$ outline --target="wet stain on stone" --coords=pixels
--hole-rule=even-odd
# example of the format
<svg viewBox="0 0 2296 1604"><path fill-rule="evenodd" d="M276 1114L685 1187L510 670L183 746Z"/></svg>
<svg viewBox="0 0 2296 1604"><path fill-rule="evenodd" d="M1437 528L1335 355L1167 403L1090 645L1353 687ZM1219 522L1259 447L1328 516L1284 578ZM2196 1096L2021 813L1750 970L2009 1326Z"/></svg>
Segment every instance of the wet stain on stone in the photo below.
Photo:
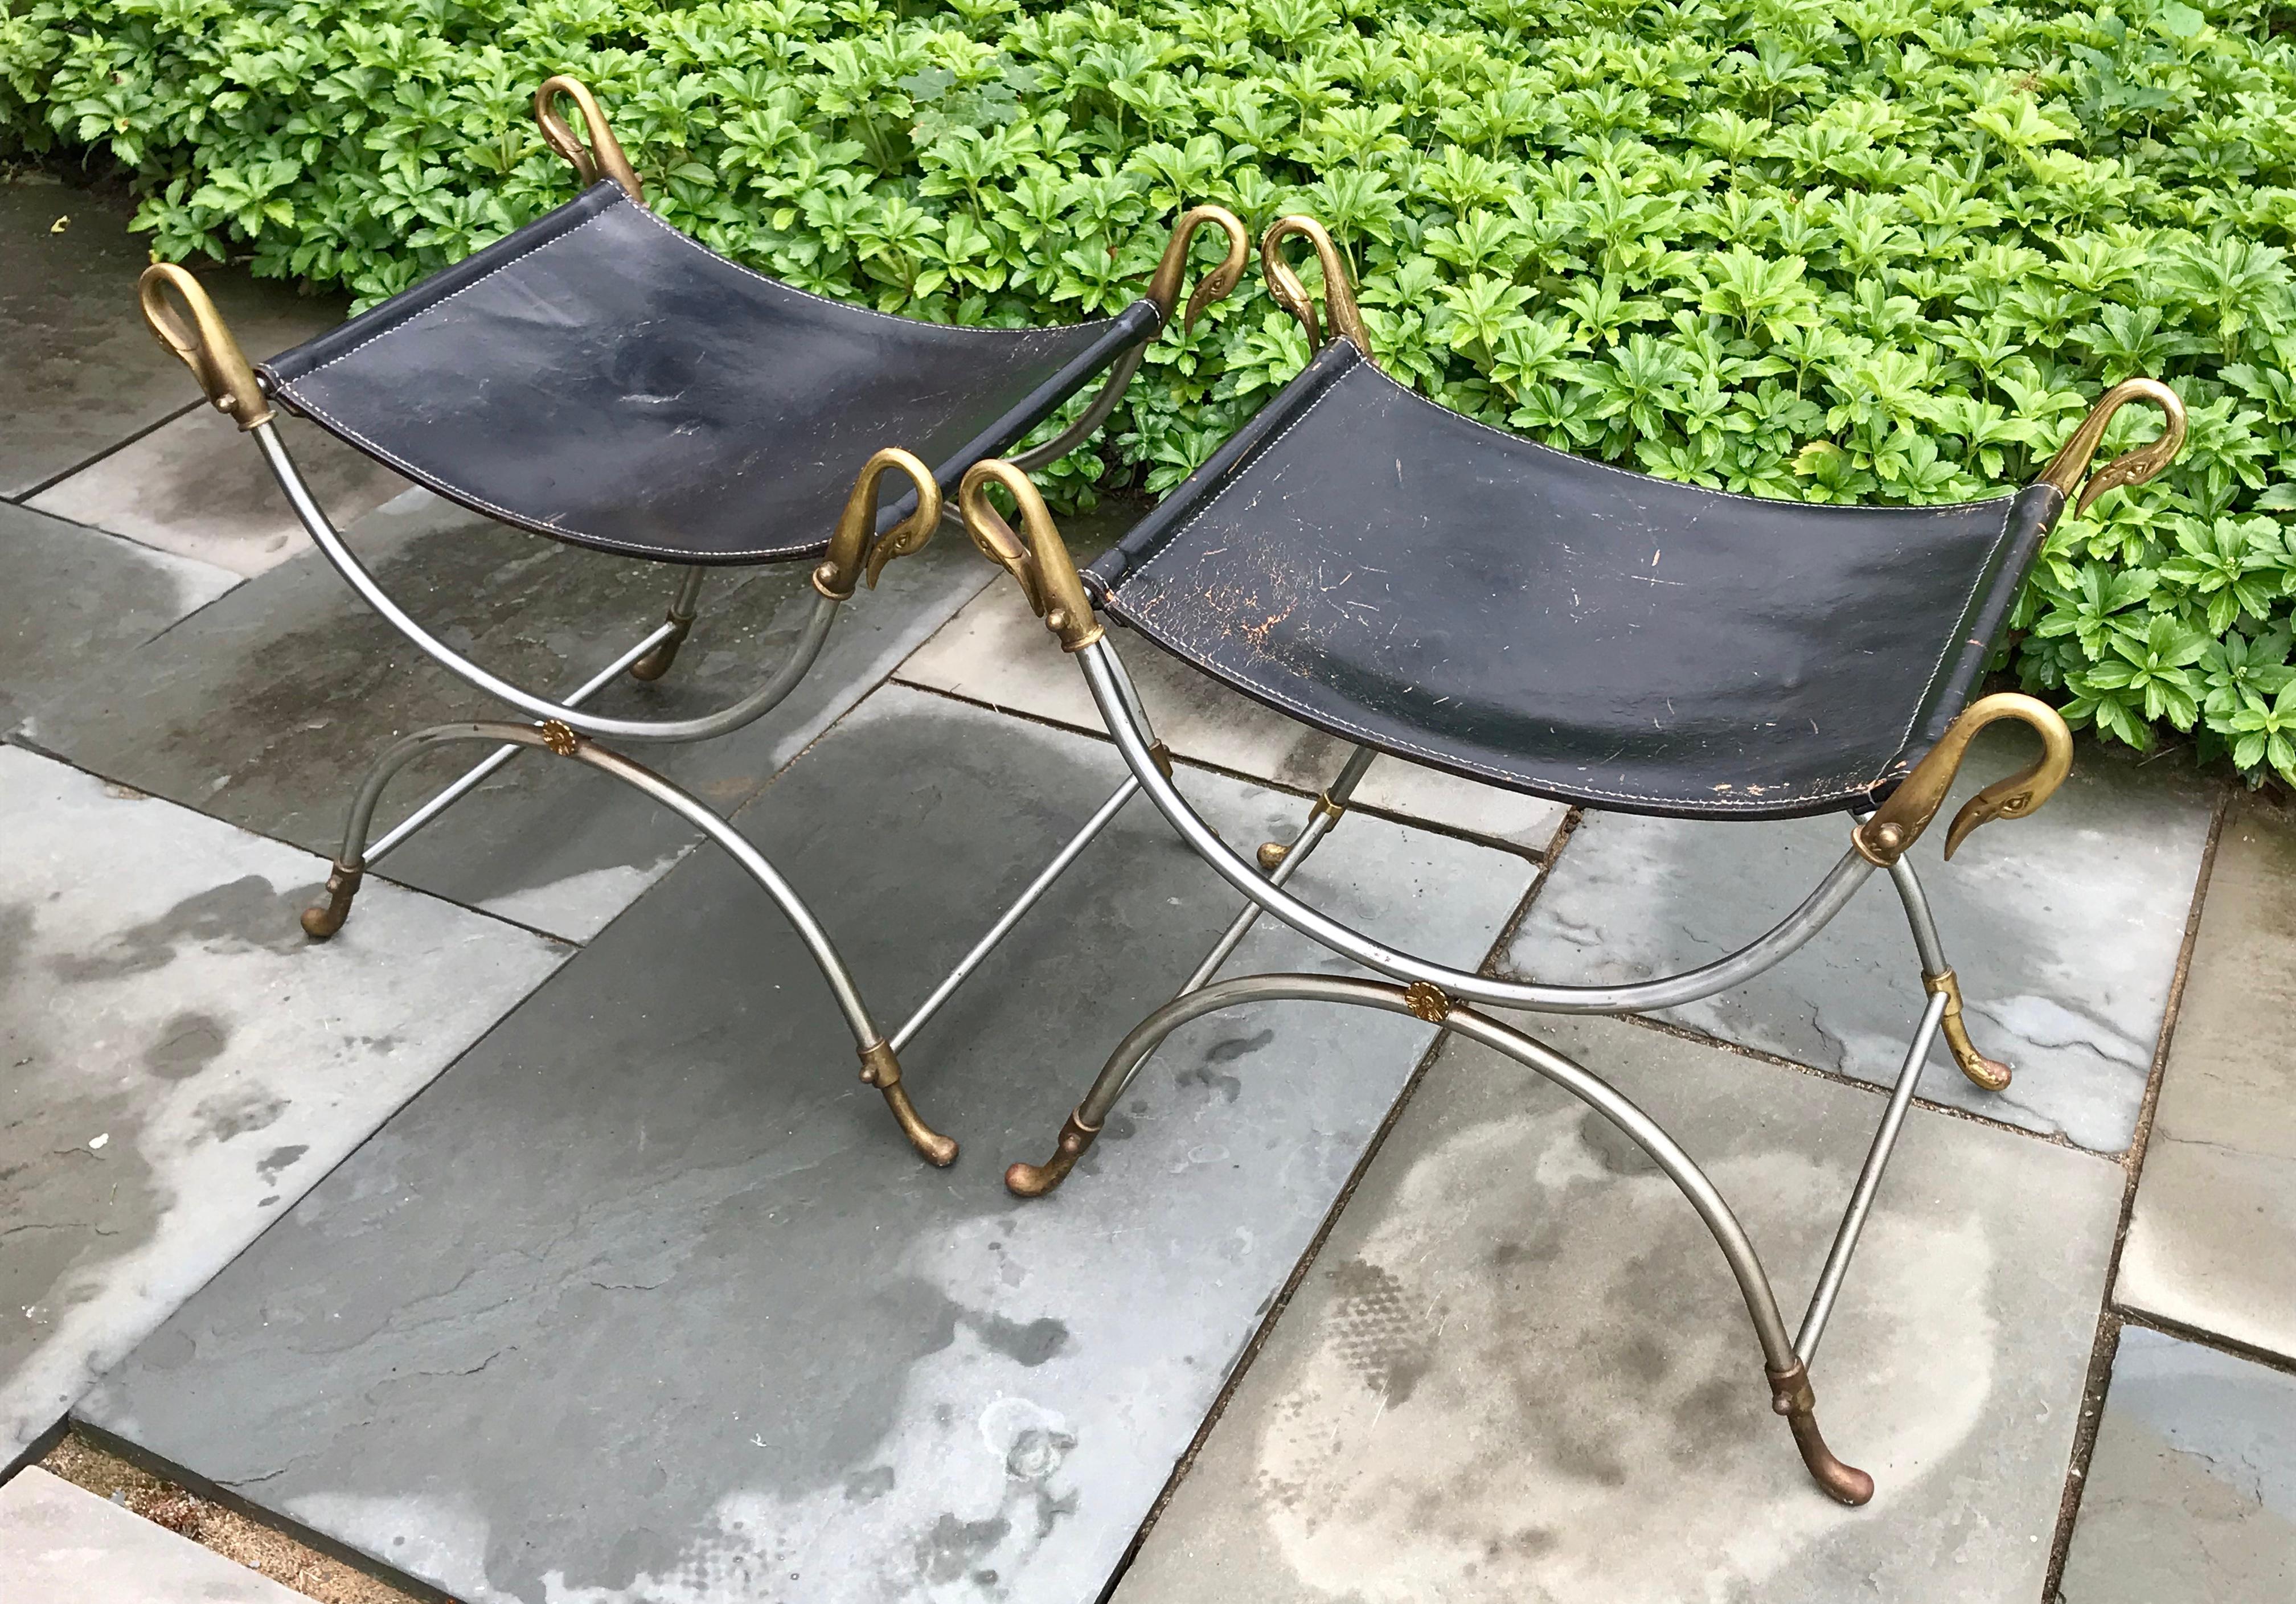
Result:
<svg viewBox="0 0 2296 1604"><path fill-rule="evenodd" d="M257 1174L266 1183L275 1181L278 1175L306 1154L308 1150L307 1145L299 1144L278 1147L264 1157L257 1165Z"/></svg>
<svg viewBox="0 0 2296 1604"><path fill-rule="evenodd" d="M1589 1436L1572 1421L1558 1420L1552 1425L1547 1452L1553 1467L1563 1476L1586 1479L1605 1487L1621 1487L1627 1481L1626 1470L1607 1440Z"/></svg>
<svg viewBox="0 0 2296 1604"><path fill-rule="evenodd" d="M1589 1110L1581 1117L1578 1128L1579 1139L1610 1174L1628 1177L1661 1173L1656 1162L1644 1150L1598 1113Z"/></svg>
<svg viewBox="0 0 2296 1604"><path fill-rule="evenodd" d="M0 1375L7 1374L46 1337L49 1323L33 1311L80 1305L96 1296L103 1279L101 1267L132 1255L151 1241L165 1203L139 1148L140 1124L135 1098L124 1092L101 1097L42 1097L36 1110L10 1106L0 1122L0 1220L7 1223L4 1251L0 1251L0 1305L10 1316L0 1323ZM99 1133L108 1136L102 1150L91 1150L84 1143Z"/></svg>
<svg viewBox="0 0 2296 1604"><path fill-rule="evenodd" d="M269 1127L287 1110L287 1101L258 1088L244 1087L203 1099L192 1112L202 1134L217 1142Z"/></svg>
<svg viewBox="0 0 2296 1604"><path fill-rule="evenodd" d="M1218 1067L1249 1056L1268 1045L1275 1038L1272 1027L1247 1036L1229 1036L1218 1041L1206 1049L1201 1064L1177 1072L1175 1083L1183 1087L1200 1084L1232 1105L1239 1099L1243 1085L1239 1076L1223 1072Z"/></svg>
<svg viewBox="0 0 2296 1604"><path fill-rule="evenodd" d="M1714 1375L1701 1383L1671 1404L1670 1413L1678 1428L1675 1437L1681 1459L1691 1460L1710 1453L1711 1443L1742 1432L1753 1401L1762 1395L1760 1387L1740 1379Z"/></svg>
<svg viewBox="0 0 2296 1604"><path fill-rule="evenodd" d="M1502 1272L1513 1272L1520 1275L1552 1263L1560 1256L1561 1242L1550 1234L1530 1243L1508 1238L1496 1244L1490 1251L1490 1263L1494 1269Z"/></svg>
<svg viewBox="0 0 2296 1604"><path fill-rule="evenodd" d="M966 1523L952 1514L943 1513L919 1545L919 1562L928 1581L943 1584L953 1582L976 1569L976 1562L992 1552L1011 1531L1010 1521L1000 1517Z"/></svg>
<svg viewBox="0 0 2296 1604"><path fill-rule="evenodd" d="M30 945L34 927L34 911L29 904L12 903L0 904L0 979L21 971L25 955Z"/></svg>
<svg viewBox="0 0 2296 1604"><path fill-rule="evenodd" d="M215 1016L197 1010L176 1013L161 1027L159 1037L144 1052L143 1064L152 1074L167 1080L183 1080L201 1072L220 1055L230 1040L231 1026Z"/></svg>
<svg viewBox="0 0 2296 1604"><path fill-rule="evenodd" d="M1074 1491L1057 1496L1052 1494L1040 1486L1035 1494L1036 1515L1034 1535L1039 1543L1049 1535L1061 1518L1073 1515L1079 1506L1079 1494Z"/></svg>
<svg viewBox="0 0 2296 1604"><path fill-rule="evenodd" d="M1041 1482L1052 1475L1064 1461L1069 1452L1075 1447L1077 1439L1069 1433L1032 1427L1021 1430L1006 1457L1006 1474L1015 1480Z"/></svg>
<svg viewBox="0 0 2296 1604"><path fill-rule="evenodd" d="M1372 1391L1383 1395L1392 1405L1406 1402L1431 1366L1432 1344L1427 1322L1399 1280L1386 1268L1353 1257L1334 1266L1330 1274L1335 1295L1325 1314L1325 1342L1332 1352Z"/></svg>
<svg viewBox="0 0 2296 1604"><path fill-rule="evenodd" d="M299 928L300 902L276 890L266 877L251 874L183 899L158 918L119 933L102 949L93 953L60 955L50 962L59 978L75 983L116 978L155 970L170 962L181 944L291 952L309 945Z"/></svg>
<svg viewBox="0 0 2296 1604"><path fill-rule="evenodd" d="M179 1370L196 1356L196 1343L194 1338L171 1323L163 1327L146 1340L137 1351L138 1361L161 1371L171 1372Z"/></svg>
<svg viewBox="0 0 2296 1604"><path fill-rule="evenodd" d="M1513 1556L1526 1559L1534 1559L1556 1548L1561 1542L1561 1534L1552 1528L1533 1526L1522 1528L1513 1534L1491 1538L1486 1548L1486 1557L1496 1561Z"/></svg>
<svg viewBox="0 0 2296 1604"><path fill-rule="evenodd" d="M991 1313L968 1311L964 1317L985 1346L1031 1369L1046 1362L1065 1348L1070 1332L1063 1322L1046 1316L1022 1323Z"/></svg>
<svg viewBox="0 0 2296 1604"><path fill-rule="evenodd" d="M1643 1331L1628 1338L1621 1348L1620 1359L1622 1369L1638 1381L1647 1384L1654 1383L1664 1378L1671 1364L1666 1346L1651 1334Z"/></svg>
<svg viewBox="0 0 2296 1604"><path fill-rule="evenodd" d="M896 1485L896 1472L891 1465L879 1465L849 1475L843 1484L845 1495L849 1502L863 1503L873 1502L890 1493Z"/></svg>
<svg viewBox="0 0 2296 1604"><path fill-rule="evenodd" d="M1209 1063L1226 1063L1249 1055L1264 1048L1274 1040L1275 1033L1271 1027L1248 1036L1226 1038L1209 1048L1204 1055Z"/></svg>

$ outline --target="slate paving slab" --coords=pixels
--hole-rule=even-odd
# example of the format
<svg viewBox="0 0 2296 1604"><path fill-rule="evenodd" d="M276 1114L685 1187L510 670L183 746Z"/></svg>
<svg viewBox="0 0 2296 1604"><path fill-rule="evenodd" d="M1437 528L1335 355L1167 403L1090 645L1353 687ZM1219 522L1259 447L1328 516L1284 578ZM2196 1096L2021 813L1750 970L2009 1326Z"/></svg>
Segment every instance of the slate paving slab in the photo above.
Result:
<svg viewBox="0 0 2296 1604"><path fill-rule="evenodd" d="M2116 1282L2117 1303L2296 1361L2296 1053L2288 1027L2296 1002L2296 819L2258 797L2236 798L2221 833Z"/></svg>
<svg viewBox="0 0 2296 1604"><path fill-rule="evenodd" d="M2296 1596L2296 1378L2136 1326L2123 1327L2059 1595L2063 1604L2267 1604Z"/></svg>
<svg viewBox="0 0 2296 1604"><path fill-rule="evenodd" d="M10 376L9 422L0 433L0 497L15 498L80 466L200 400L186 369L152 338L136 306L135 282L149 259L149 239L127 232L135 204L123 196L53 184L0 184L0 370ZM250 356L259 358L299 343L342 319L348 303L338 296L306 297L281 282L256 282L242 270L192 264Z"/></svg>
<svg viewBox="0 0 2296 1604"><path fill-rule="evenodd" d="M2090 1155L1928 1110L1914 1110L1814 1371L1821 1425L1837 1452L1876 1477L1876 1498L1858 1511L1836 1507L1809 1484L1770 1403L1742 1303L1712 1240L1665 1175L1592 1114L1485 1048L1452 1043L1422 1083L1114 1596L1118 1604L1647 1601L2035 1600L2045 1575L2122 1186L2119 1167ZM1541 1039L1611 1076L1705 1165L1754 1240L1795 1322L1882 1107L1868 1093L1620 1020L1519 1020Z"/></svg>
<svg viewBox="0 0 2296 1604"><path fill-rule="evenodd" d="M1964 1080L1939 1040L1921 1084L1922 1096L2110 1153L2129 1145L2152 1061L2210 823L2216 789L2172 758L2148 764L2081 741L2071 778L2034 817L1980 829L1948 864L1940 861L1945 821L1976 788L2030 762L2030 742L1998 728L1980 737L1952 797L1912 854L1966 999L1968 1027L1980 1051L2012 1065L2016 1076L2005 1093L1984 1093ZM1508 973L1560 982L1628 981L1694 967L1742 945L1786 912L1848 849L1848 814L1763 824L1701 822L1590 813L1575 833L1504 960ZM1811 945L1751 984L1661 1016L1713 1036L1878 1084L1893 1080L1926 1000L1904 913L1886 877L1878 875Z"/></svg>
<svg viewBox="0 0 2296 1604"><path fill-rule="evenodd" d="M308 1604L301 1594L37 1467L24 1469L0 1489L0 1575L6 1576L9 1604Z"/></svg>
<svg viewBox="0 0 2296 1604"><path fill-rule="evenodd" d="M1180 757L1314 794L1338 774L1348 746L1222 686L1119 627L1110 634L1140 690L1158 735ZM985 591L898 669L899 680L1098 734L1104 727L1081 676L1008 582ZM1374 761L1355 797L1361 807L1465 833L1533 854L1546 853L1567 811L1561 804L1474 783L1386 754ZM1282 838L1296 835L1302 821L1294 820Z"/></svg>
<svg viewBox="0 0 2296 1604"><path fill-rule="evenodd" d="M1000 1185L1006 1162L1040 1157L1106 1052L1191 969L1236 903L1144 808L1128 813L904 1055L919 1107L965 1145L953 1169L923 1167L890 1126L815 974L755 892L712 854L684 863L122 1366L84 1415L107 1430L471 1601L1003 1599L1072 1603L1095 1595L1429 1038L1416 1020L1278 1006L1201 1021L1149 1065L1099 1145L1054 1198L1023 1204ZM929 987L1116 780L1119 761L1100 743L896 687L877 694L774 784L740 822L820 908L877 1007L894 1019ZM1418 933L1448 962L1474 963L1529 884L1529 864L1453 838L1359 818L1302 872L1341 916ZM1269 828L1295 801L1184 768L1181 783L1231 835ZM1239 961L1310 962L1296 937L1255 936Z"/></svg>
<svg viewBox="0 0 2296 1604"><path fill-rule="evenodd" d="M138 798L20 749L0 747L0 1464L54 1423L86 1387L559 963L564 950L534 936L394 887L378 886L371 926L323 947L303 940L292 915L324 871L318 860L158 800Z"/></svg>
<svg viewBox="0 0 2296 1604"><path fill-rule="evenodd" d="M238 576L206 564L174 557L4 503L0 504L0 730L13 726L32 707L73 680L149 639L238 583Z"/></svg>
<svg viewBox="0 0 2296 1604"><path fill-rule="evenodd" d="M316 552L282 564L141 651L87 676L24 724L23 738L88 770L331 856L339 846L344 812L373 758L403 732L453 718L504 716L507 710L437 667L365 606ZM675 585L675 569L589 553L493 524L417 490L361 520L349 540L390 592L450 644L519 683L555 692L578 683L660 622ZM595 773L529 757L517 760L380 865L390 877L575 940L588 938L696 842L696 833L657 805ZM897 562L843 610L814 670L775 711L735 735L692 746L645 749L640 758L728 812L750 797L988 581L994 570L946 529L922 552ZM649 687L626 680L590 705L631 716L685 717L726 705L758 684L784 659L815 601L804 563L713 574L702 587L701 618L668 676ZM484 754L463 746L428 757L403 773L377 814L384 829Z"/></svg>
<svg viewBox="0 0 2296 1604"><path fill-rule="evenodd" d="M247 576L261 573L311 545L258 452L229 418L203 405L130 442L29 499L29 506ZM348 524L410 488L409 481L306 421L282 413L275 421L312 491L338 527ZM185 389L197 397L185 373Z"/></svg>

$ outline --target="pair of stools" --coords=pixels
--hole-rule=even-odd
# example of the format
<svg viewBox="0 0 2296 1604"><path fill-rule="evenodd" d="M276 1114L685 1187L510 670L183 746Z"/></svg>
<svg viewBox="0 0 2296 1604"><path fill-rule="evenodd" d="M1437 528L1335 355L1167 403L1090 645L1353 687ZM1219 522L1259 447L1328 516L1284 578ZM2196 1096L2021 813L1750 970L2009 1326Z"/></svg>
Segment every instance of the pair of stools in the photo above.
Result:
<svg viewBox="0 0 2296 1604"><path fill-rule="evenodd" d="M1999 1091L2010 1070L1978 1053L1963 1026L1961 994L1906 853L1937 813L1979 728L2014 718L2039 734L2041 760L1977 793L1951 822L1947 855L1980 822L2030 814L2069 773L2070 735L2054 710L2021 694L1973 695L2040 544L2069 502L2155 475L2183 444L2184 412L2164 385L2134 378L2109 390L2035 482L1982 502L1911 509L1773 503L1644 476L1528 443L1447 412L1382 373L1332 241L1307 217L1277 220L1259 246L1268 289L1308 331L1308 364L1103 557L1079 572L1029 476L1096 431L1176 312L1194 235L1215 225L1227 250L1189 299L1182 323L1236 288L1250 249L1242 224L1214 205L1184 211L1142 299L1115 317L1044 330L960 329L884 315L814 297L732 264L658 219L589 92L558 77L535 98L542 135L587 184L575 200L314 340L251 368L192 275L155 265L140 287L150 323L258 447L315 544L366 601L434 660L525 716L422 729L382 752L355 798L324 901L302 918L311 937L333 936L372 865L526 748L543 748L644 790L716 841L763 888L810 949L854 1036L863 1069L917 1151L941 1166L957 1152L908 1098L898 1052L1137 792L1245 900L1192 977L1123 1039L1041 1163L1012 1165L1005 1183L1022 1197L1051 1192L1091 1146L1127 1084L1172 1029L1217 1010L1280 999L1402 1012L1488 1045L1554 1083L1613 1123L1670 1176L1715 1237L1746 1300L1773 1395L1814 1478L1841 1502L1864 1503L1874 1484L1825 1447L1808 1372L1936 1035L1975 1084ZM614 747L703 741L751 724L799 684L855 590L932 536L951 495L973 543L1007 572L1084 676L1129 775L910 1019L889 1036L865 1004L825 928L771 863L715 810ZM1502 980L1430 962L1336 921L1288 889L1380 751L1498 786L1598 808L1713 820L1849 814L1843 854L1798 908L1738 951L1690 972L1593 987ZM1799 1331L1791 1333L1757 1254L1712 1182L1657 1124L1597 1076L1482 1011L1622 1014L1684 1004L1751 980L1812 939L1878 870L1901 896L1929 996ZM463 507L558 540L680 569L665 622L556 699L512 685L442 642L383 591L316 504L271 420L282 405ZM1188 802L1105 627L1113 620L1228 685L1352 745L1295 838L1239 855ZM791 654L755 691L706 717L644 721L583 710L619 675L659 679L692 629L708 568L812 561L813 610ZM1280 973L1211 979L1263 911L1361 966L1367 978ZM431 748L463 741L496 750L378 839L371 825L390 778ZM2112 414L2140 397L2167 415L2158 440L2087 473ZM1101 389L1072 424L1031 451L1001 456L1096 379ZM1282 251L1298 235L1321 260L1323 314ZM1018 530L990 500L1008 492Z"/></svg>

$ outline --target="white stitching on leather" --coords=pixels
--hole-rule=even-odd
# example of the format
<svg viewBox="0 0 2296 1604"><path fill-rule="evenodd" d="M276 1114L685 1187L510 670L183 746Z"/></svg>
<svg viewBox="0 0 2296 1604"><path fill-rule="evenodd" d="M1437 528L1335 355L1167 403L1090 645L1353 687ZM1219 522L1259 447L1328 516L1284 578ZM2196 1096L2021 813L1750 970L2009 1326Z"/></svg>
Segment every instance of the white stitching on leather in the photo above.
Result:
<svg viewBox="0 0 2296 1604"><path fill-rule="evenodd" d="M723 256L666 222L649 209L639 206L636 213L678 241L750 278L842 312L857 313L910 328L938 329L966 334L994 334L1021 338L1062 333L1117 320L1112 316L1085 320L1079 323L1009 329L985 326L935 323L922 319L908 318L823 296L774 278Z"/></svg>
<svg viewBox="0 0 2296 1604"><path fill-rule="evenodd" d="M826 549L827 537L792 545L698 553L691 548L663 546L619 536L595 535L569 527L547 525L478 495L398 455L298 392L297 386L383 338L409 329L426 316L512 266L577 233L622 207L628 207L676 240L758 282L840 310L862 313L915 329L955 328L895 316L811 294L728 260L633 202L619 188L607 204L570 229L536 242L409 317L382 327L294 381L279 381L278 390L296 409L323 421L330 429L422 484L512 525L558 538L594 543L604 547L689 561L702 554L713 559L765 561L801 557ZM1078 324L1018 330L961 329L962 332L1037 336L1060 335L1117 320L1104 317Z"/></svg>
<svg viewBox="0 0 2296 1604"><path fill-rule="evenodd" d="M1117 585L1134 574L1144 573L1168 552L1182 532L1191 527L1223 497L1225 491L1221 490L1210 495L1184 520L1168 530L1155 551L1141 560L1136 568L1128 568L1118 577ZM1310 415L1337 389L1339 381L1346 376L1344 372L1328 381L1323 390L1292 420L1253 452L1254 458L1272 449Z"/></svg>
<svg viewBox="0 0 2296 1604"><path fill-rule="evenodd" d="M349 348L310 370L303 378L310 378L381 339L412 327L414 323L518 263L574 235L610 214L611 208L603 208L570 229L536 242L508 257L494 267L446 296L402 320L386 324ZM292 381L284 381L282 388L291 388Z"/></svg>
<svg viewBox="0 0 2296 1604"><path fill-rule="evenodd" d="M1313 724L1335 725L1382 749L1398 749L1427 758L1438 766L1465 767L1496 781L1532 787L1535 776L1413 743L1310 707L1252 675L1225 667L1215 667L1205 656L1188 647L1177 645L1155 632L1138 615L1128 610L1122 614L1134 626L1152 634L1161 645L1218 678L1238 679ZM1673 804L1711 809L1753 811L1773 809L1781 805L1844 800L1868 793L1882 776L1846 790L1803 794L1782 786L1775 797L1737 798L1676 796L1609 790L1538 779L1535 785L1567 795L1614 800Z"/></svg>
<svg viewBox="0 0 2296 1604"><path fill-rule="evenodd" d="M1920 720L1922 709L1956 646L1961 627L1959 620L1966 618L1971 606L1985 577L1985 568L1980 567L1968 592L1964 594L1955 629L1949 633L1906 727L1898 741L1898 753L1903 752ZM2006 537L2017 500L2013 495L2005 508L2001 528L1994 538L1988 556L1998 553Z"/></svg>
<svg viewBox="0 0 2296 1604"><path fill-rule="evenodd" d="M556 538L593 544L605 549L644 553L690 563L701 557L712 561L738 559L760 561L808 556L826 549L828 537L801 544L738 551L698 552L689 547L668 547L614 536L602 536L563 526L552 526L488 500L405 459L283 385L282 389L296 409L320 420L332 431L357 443L360 448L394 466L412 479L513 527Z"/></svg>
<svg viewBox="0 0 2296 1604"><path fill-rule="evenodd" d="M1392 379L1374 366L1374 370L1401 395L1443 415L1513 446L1641 481L1769 507L1823 504L1802 502L1788 502L1685 483L1571 453L1499 429L1445 406ZM1987 505L1987 500L1913 508L1883 508L1866 503L1851 503L1846 510L1866 511L1933 511Z"/></svg>
<svg viewBox="0 0 2296 1604"><path fill-rule="evenodd" d="M483 274L404 320L386 325L303 375L311 377L379 340L410 328L437 310L514 265L566 240L626 207L679 242L699 251L712 261L764 284L784 291L835 309L892 322L909 328L950 329L965 333L1002 334L1022 337L1056 334L1116 320L1107 317L1072 325L1008 330L939 324L902 317L813 294L728 259L677 230L644 207L636 205L617 185L616 194L596 211L572 228L537 241L511 256Z"/></svg>

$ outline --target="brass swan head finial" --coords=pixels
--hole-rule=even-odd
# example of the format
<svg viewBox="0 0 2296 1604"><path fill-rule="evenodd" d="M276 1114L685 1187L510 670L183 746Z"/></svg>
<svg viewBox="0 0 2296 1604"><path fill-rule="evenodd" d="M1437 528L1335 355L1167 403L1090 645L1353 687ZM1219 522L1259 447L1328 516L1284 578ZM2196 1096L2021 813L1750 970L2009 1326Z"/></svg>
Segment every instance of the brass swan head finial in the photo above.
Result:
<svg viewBox="0 0 2296 1604"><path fill-rule="evenodd" d="M2078 487L2081 491L2075 511L2083 512L2101 495L2115 487L2141 485L2152 479L2177 456L2187 436L2187 419L2180 397L2164 383L2147 378L2130 378L2107 390L2041 473L2038 481L2051 484L2070 501ZM2148 401L2162 411L2166 421L2161 434L2151 444L2123 454L2091 476L2087 468L2113 414L2132 399Z"/></svg>
<svg viewBox="0 0 2296 1604"><path fill-rule="evenodd" d="M832 537L827 552L811 577L815 587L822 595L840 602L850 597L860 577L873 590L885 565L894 558L913 553L925 544L943 517L942 493L930 469L911 452L888 447L873 454L857 476ZM916 491L917 505L912 513L882 536L877 536L883 477L897 469L907 475Z"/></svg>

